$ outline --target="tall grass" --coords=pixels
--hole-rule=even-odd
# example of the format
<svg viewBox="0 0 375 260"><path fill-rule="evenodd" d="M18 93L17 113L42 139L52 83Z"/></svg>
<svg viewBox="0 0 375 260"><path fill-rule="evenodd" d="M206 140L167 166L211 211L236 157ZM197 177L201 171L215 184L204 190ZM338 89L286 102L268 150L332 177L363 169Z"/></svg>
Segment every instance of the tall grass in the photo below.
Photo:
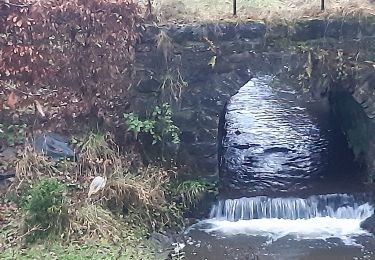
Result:
<svg viewBox="0 0 375 260"><path fill-rule="evenodd" d="M320 1L300 0L237 0L237 17L232 17L232 7L233 1L229 0L218 1L212 0L156 0L155 5L159 18L162 22L181 21L189 22L196 21L210 21L231 20L237 21L240 20L261 20L269 22L278 21L290 21L303 18L320 17L340 16L349 17L368 16L375 15L375 6L372 0L325 0L326 11L322 12L320 8Z"/></svg>
<svg viewBox="0 0 375 260"><path fill-rule="evenodd" d="M77 162L67 161L53 162L43 156L36 154L31 147L26 148L17 164L17 177L12 189L16 186L18 191L17 195L22 196L23 220L26 228L20 236L29 237L31 241L51 235L59 235L67 242L77 241L81 243L91 240L102 240L125 244L131 246L137 245L146 234L150 232L183 226L183 212L199 200L201 194L205 189L205 185L197 182L186 182L180 185L176 184L171 188L171 180L176 180L176 172L159 167L142 165L140 158L135 154L121 154L110 136L98 133L89 133L85 138L78 142L80 151ZM87 193L91 182L95 176L107 177L107 182L103 189L89 198ZM22 231L22 226L17 227Z"/></svg>

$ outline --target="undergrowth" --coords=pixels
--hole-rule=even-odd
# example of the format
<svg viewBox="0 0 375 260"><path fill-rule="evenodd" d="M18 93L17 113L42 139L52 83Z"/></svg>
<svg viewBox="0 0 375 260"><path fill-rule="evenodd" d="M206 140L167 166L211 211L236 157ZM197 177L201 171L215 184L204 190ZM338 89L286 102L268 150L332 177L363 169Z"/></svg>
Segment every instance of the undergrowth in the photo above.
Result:
<svg viewBox="0 0 375 260"><path fill-rule="evenodd" d="M97 133L90 133L84 138L76 142L78 152L77 161L53 161L46 157L35 153L31 147L27 146L21 154L16 167L16 179L10 187L7 195L21 208L20 214L22 224L18 223L12 226L15 230L8 233L20 237L11 241L24 242L34 242L41 238L59 239L65 243L85 243L89 241L106 241L115 244L122 244L133 248L143 244L144 238L152 232L178 228L184 225L183 214L198 201L207 188L206 184L193 181L179 182L176 171L150 165L144 166L137 154L129 153L120 153L111 136ZM88 199L88 192L91 181L97 176L105 177L107 181L105 186Z"/></svg>
<svg viewBox="0 0 375 260"><path fill-rule="evenodd" d="M25 210L25 222L27 230L26 234L29 241L33 241L39 238L43 238L48 236L61 234L64 230L68 223L68 210L65 204L64 194L66 187L57 180L53 178L48 178L38 183L27 193L23 197L23 201L20 206Z"/></svg>
<svg viewBox="0 0 375 260"><path fill-rule="evenodd" d="M130 259L139 260L148 260L155 259L151 252L145 247L139 247L135 248L131 247L126 247L122 245L115 245L103 242L102 243L88 242L87 243L81 244L73 243L69 245L63 245L56 243L38 245L34 245L28 248L19 249L17 248L10 248L4 251L1 255L1 259L10 260L42 259L55 260L62 259L66 260L89 259L121 259L126 260Z"/></svg>
<svg viewBox="0 0 375 260"><path fill-rule="evenodd" d="M205 182L194 180L190 180L180 183L173 191L175 194L175 196L181 196L182 204L183 207L187 207L188 208L192 206L196 206L194 205L201 200L204 193L211 185Z"/></svg>

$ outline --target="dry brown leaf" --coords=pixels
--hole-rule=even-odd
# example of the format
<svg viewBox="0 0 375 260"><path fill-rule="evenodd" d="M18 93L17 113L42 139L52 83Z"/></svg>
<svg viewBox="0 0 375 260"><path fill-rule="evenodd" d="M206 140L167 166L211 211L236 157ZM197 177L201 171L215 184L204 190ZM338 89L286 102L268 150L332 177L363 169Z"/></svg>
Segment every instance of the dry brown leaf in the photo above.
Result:
<svg viewBox="0 0 375 260"><path fill-rule="evenodd" d="M37 110L40 114L42 117L46 117L45 113L41 104L36 100L33 102L35 102L35 106Z"/></svg>
<svg viewBox="0 0 375 260"><path fill-rule="evenodd" d="M12 91L8 97L7 102L7 104L11 109L15 109L16 107L16 105L19 99L17 95Z"/></svg>

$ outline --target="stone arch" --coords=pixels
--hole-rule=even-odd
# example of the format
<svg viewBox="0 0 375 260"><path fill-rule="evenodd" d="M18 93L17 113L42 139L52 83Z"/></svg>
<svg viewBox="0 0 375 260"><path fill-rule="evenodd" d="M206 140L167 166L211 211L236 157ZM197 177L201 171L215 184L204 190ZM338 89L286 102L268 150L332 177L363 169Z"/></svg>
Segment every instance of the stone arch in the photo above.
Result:
<svg viewBox="0 0 375 260"><path fill-rule="evenodd" d="M170 100L173 106L175 123L181 128L181 143L178 154L179 164L188 166L193 172L206 177L218 175L218 131L219 119L226 103L252 76L259 72L282 75L287 78L300 75L304 72L308 58L307 52L296 51L295 46L301 43L321 48L341 48L346 46L358 37L362 37L358 48L366 49L375 39L375 24L364 24L347 20L343 25L342 21L311 20L297 23L292 30L286 26L277 26L269 28L263 23L252 22L240 24L229 23L213 24L169 25L159 27L151 26L146 27L136 51L137 83L133 89L131 101L131 109L141 114L145 114L153 108L160 100L163 95L163 84L168 72L173 79L180 75L182 80L187 83L177 100ZM371 118L375 116L375 87L369 85L368 79L357 80L355 86L347 85L346 89L364 109L367 115ZM323 80L318 75L314 80L310 80L312 92L327 95L327 85L332 83ZM156 40L162 30L173 47L167 50L159 50Z"/></svg>

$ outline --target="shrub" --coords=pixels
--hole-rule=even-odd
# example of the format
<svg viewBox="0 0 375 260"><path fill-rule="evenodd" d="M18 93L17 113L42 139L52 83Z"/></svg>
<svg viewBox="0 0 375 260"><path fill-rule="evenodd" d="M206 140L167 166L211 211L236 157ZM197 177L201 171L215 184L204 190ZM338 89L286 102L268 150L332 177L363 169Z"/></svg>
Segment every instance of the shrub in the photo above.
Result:
<svg viewBox="0 0 375 260"><path fill-rule="evenodd" d="M64 198L65 186L57 180L53 178L45 179L40 182L29 191L29 194L24 197L22 205L23 209L26 211L25 222L28 229L27 233L30 241L50 235L56 235L61 233L67 224L67 209L64 202Z"/></svg>
<svg viewBox="0 0 375 260"><path fill-rule="evenodd" d="M93 112L102 117L109 117L114 115L113 110L117 107L121 109L126 101L127 90L123 85L130 85L134 70L134 47L137 41L142 20L140 15L141 11L137 1L129 0L56 0L47 1L27 0L0 0L0 78L0 85L5 86L5 81L9 80L18 84L16 89L6 88L4 92L9 96L13 91L25 98L33 99L37 97L42 105L48 105L47 112L53 107L56 121L62 117L73 118Z"/></svg>
<svg viewBox="0 0 375 260"><path fill-rule="evenodd" d="M180 144L180 137L179 139L180 132L179 128L175 125L172 119L172 111L170 105L167 103L165 103L161 106L156 106L153 111L150 117L146 119L140 119L138 115L131 113L124 114L128 128L128 129L134 133L136 138L140 132L147 133L151 135L153 139L153 145L159 142L163 144L170 141L175 144Z"/></svg>

